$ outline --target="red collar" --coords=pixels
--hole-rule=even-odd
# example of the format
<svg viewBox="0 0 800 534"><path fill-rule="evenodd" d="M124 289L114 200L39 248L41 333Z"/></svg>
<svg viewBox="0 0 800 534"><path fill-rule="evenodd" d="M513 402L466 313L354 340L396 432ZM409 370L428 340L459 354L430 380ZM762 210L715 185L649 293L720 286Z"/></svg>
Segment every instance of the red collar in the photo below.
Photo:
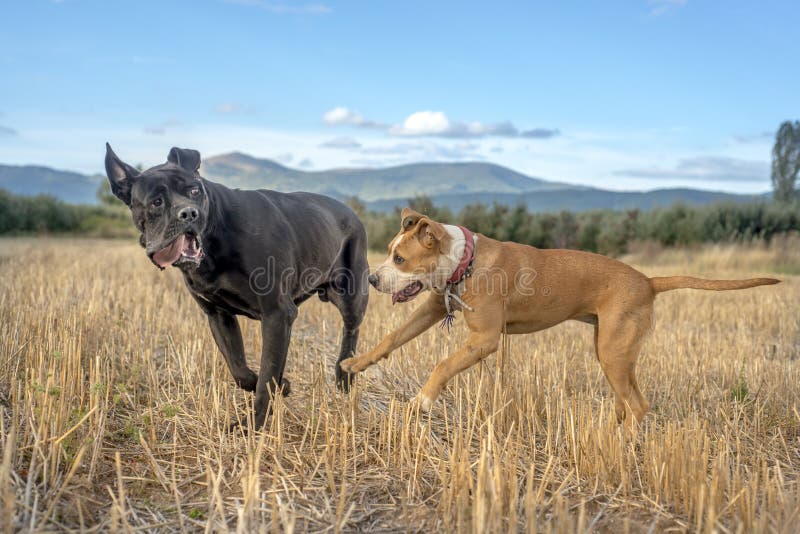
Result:
<svg viewBox="0 0 800 534"><path fill-rule="evenodd" d="M458 226L465 236L465 245L462 257L458 265L452 275L447 281L448 284L455 284L461 281L463 277L464 277L474 258L475 242L473 235L468 229L462 226Z"/></svg>

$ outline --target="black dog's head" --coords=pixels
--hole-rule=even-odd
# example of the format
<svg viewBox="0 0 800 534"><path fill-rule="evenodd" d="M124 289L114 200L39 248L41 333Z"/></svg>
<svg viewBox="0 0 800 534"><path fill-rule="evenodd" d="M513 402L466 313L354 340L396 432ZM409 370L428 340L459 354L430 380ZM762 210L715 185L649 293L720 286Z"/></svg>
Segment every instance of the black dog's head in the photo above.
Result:
<svg viewBox="0 0 800 534"><path fill-rule="evenodd" d="M172 148L165 163L140 172L120 160L107 143L105 165L112 192L131 209L133 222L142 234L141 241L150 259L160 268L173 265L183 268L195 268L203 259L202 240L209 216L209 201L204 181L198 173L201 160L200 153L196 150Z"/></svg>

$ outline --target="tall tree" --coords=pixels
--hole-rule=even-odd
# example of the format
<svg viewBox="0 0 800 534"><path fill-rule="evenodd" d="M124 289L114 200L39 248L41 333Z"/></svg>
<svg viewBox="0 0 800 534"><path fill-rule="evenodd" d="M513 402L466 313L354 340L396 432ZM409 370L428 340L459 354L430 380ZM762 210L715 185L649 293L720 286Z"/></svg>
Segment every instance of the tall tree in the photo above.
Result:
<svg viewBox="0 0 800 534"><path fill-rule="evenodd" d="M346 203L353 211L359 218L363 220L367 215L367 208L363 201L362 201L356 196L352 196L346 199Z"/></svg>
<svg viewBox="0 0 800 534"><path fill-rule="evenodd" d="M800 170L800 121L787 121L781 124L776 135L775 143L773 148L772 173L771 177L774 190L774 199L780 202L790 202L797 199L796 184Z"/></svg>

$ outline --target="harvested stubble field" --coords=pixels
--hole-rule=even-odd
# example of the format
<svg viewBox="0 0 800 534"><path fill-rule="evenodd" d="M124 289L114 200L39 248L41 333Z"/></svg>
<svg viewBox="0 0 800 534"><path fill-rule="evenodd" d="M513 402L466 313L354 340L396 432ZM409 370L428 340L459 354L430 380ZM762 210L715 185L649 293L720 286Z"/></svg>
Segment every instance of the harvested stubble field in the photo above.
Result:
<svg viewBox="0 0 800 534"><path fill-rule="evenodd" d="M361 376L352 394L338 393L331 377L341 323L334 307L312 299L301 307L286 368L293 394L278 401L267 429L247 435L226 432L227 425L252 399L236 388L214 344L203 315L183 287L178 270L156 271L136 245L125 241L59 240L0 240L0 521L8 530L291 531L649 531L796 531L800 516L800 289L798 240L763 245L719 246L687 251L647 251L627 258L650 275L691 274L712 277L780 276L782 285L727 293L681 290L658 297L655 328L644 346L637 375L653 409L636 436L627 435L614 419L613 401L593 352L591 326L571 322L538 334L505 338L501 352L453 380L430 416L414 413L407 405L437 361L466 337L461 319L450 335L434 328ZM361 333L360 349L371 347L405 318L416 304L391 306L389 297L374 294ZM255 365L261 339L256 322L241 319L248 355Z"/></svg>

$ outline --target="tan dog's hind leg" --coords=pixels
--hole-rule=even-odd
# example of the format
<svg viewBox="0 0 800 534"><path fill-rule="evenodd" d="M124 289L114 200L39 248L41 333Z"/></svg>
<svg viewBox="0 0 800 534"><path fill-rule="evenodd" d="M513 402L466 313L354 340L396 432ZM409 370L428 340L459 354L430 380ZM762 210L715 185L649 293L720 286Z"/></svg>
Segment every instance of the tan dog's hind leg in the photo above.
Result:
<svg viewBox="0 0 800 534"><path fill-rule="evenodd" d="M419 335L444 318L446 312L441 295L431 294L426 302L414 311L407 321L398 329L385 337L374 349L365 354L341 361L342 370L353 373L359 372L376 363L382 359L388 357L391 352Z"/></svg>
<svg viewBox="0 0 800 534"><path fill-rule="evenodd" d="M500 330L484 332L472 332L463 347L450 356L439 362L435 367L430 377L417 396L415 400L423 410L428 411L439 396L443 387L453 376L470 367L497 350L501 332Z"/></svg>
<svg viewBox="0 0 800 534"><path fill-rule="evenodd" d="M615 412L619 422L625 421L628 426L641 421L649 410L649 404L640 391L636 380L635 369L637 357L643 340L651 327L652 305L647 305L636 309L617 313L599 314L599 325L596 338L596 351L603 370L615 394Z"/></svg>

